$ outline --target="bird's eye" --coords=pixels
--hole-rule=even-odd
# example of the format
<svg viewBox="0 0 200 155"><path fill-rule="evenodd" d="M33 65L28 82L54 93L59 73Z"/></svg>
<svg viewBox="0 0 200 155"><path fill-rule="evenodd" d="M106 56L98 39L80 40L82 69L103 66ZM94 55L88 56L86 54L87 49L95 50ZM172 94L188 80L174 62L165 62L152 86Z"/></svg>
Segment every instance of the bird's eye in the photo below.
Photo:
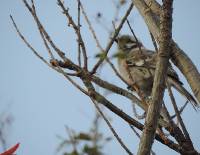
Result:
<svg viewBox="0 0 200 155"><path fill-rule="evenodd" d="M135 41L131 39L130 40L129 38L128 43L135 43Z"/></svg>

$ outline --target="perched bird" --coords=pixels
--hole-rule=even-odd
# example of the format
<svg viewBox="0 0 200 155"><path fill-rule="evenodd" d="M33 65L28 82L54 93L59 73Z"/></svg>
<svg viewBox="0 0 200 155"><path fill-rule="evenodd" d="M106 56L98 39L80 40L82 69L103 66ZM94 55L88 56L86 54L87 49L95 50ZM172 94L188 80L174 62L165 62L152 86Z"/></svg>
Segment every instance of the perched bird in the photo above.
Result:
<svg viewBox="0 0 200 155"><path fill-rule="evenodd" d="M118 46L118 52L117 54L119 71L122 77L126 80L129 85L130 86L135 85L143 96L145 98L149 98L151 95L151 90L152 90L155 71L157 59L157 53L153 51L147 49L143 46L141 42L136 39L135 38L128 35L122 35L116 39ZM180 81L178 76L174 69L172 67L170 63L167 71L167 75L166 79L168 83L172 86L181 94L186 97L187 100L191 102L194 107L194 108L198 106L200 106L199 105L193 96L183 87L183 83Z"/></svg>

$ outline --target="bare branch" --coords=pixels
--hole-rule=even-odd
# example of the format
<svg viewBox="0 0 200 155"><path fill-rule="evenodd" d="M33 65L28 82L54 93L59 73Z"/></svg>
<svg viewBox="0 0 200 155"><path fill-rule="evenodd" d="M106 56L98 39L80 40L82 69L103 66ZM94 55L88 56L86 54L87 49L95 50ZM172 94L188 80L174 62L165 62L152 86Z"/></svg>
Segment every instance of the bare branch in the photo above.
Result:
<svg viewBox="0 0 200 155"><path fill-rule="evenodd" d="M179 122L180 122L181 127L185 136L188 141L189 143L190 141L190 145L193 146L190 136L188 132L182 119L177 106L176 103L175 99L172 92L171 87L168 82L166 83L169 95L173 106ZM194 149L193 147L192 150Z"/></svg>
<svg viewBox="0 0 200 155"><path fill-rule="evenodd" d="M168 68L170 52L171 52L171 44L172 30L171 32L172 26L172 8L173 0L163 0L163 4L161 13L160 32L159 46L160 45L158 56L158 61L156 65L156 68L154 80L152 91L152 101L149 106L148 109L147 116L146 116L144 129L142 134L137 154L140 155L146 155L150 154L150 152L154 139L154 137L156 130L158 122L159 115L161 107L161 104L163 100L164 91L165 87L165 83L166 73Z"/></svg>
<svg viewBox="0 0 200 155"><path fill-rule="evenodd" d="M95 107L106 123L113 134L114 136L122 147L123 149L124 147L124 150L128 153L126 154L133 155L133 153L131 153L131 152L127 147L119 136L116 132L115 129L114 129L109 121L105 116L101 110L98 105L98 103L96 103L96 101L91 98L92 102L94 103Z"/></svg>
<svg viewBox="0 0 200 155"><path fill-rule="evenodd" d="M20 31L15 22L11 14L10 17L12 21L13 25L19 36L29 49L42 61L48 66L52 68L51 64L49 63L36 51L26 39Z"/></svg>
<svg viewBox="0 0 200 155"><path fill-rule="evenodd" d="M127 23L130 30L132 34L136 40L137 46L138 46L141 53L142 53L141 45L139 43L138 39L133 30L130 24L129 20L127 20Z"/></svg>
<svg viewBox="0 0 200 155"><path fill-rule="evenodd" d="M109 51L112 46L112 44L113 44L121 29L127 18L131 11L133 7L133 3L132 2L128 9L125 15L122 19L119 25L116 29L114 33L112 38L110 40L107 46L104 51L105 52L105 56L104 58L99 60L94 67L91 72L92 74L96 73L96 72L98 68L102 63L107 55Z"/></svg>
<svg viewBox="0 0 200 155"><path fill-rule="evenodd" d="M42 24L41 23L39 19L33 9L31 8L26 0L23 0L23 2L25 5L25 6L31 14L33 17L37 25L40 32L40 33L44 34L44 35L46 39L57 53L64 61L65 59L64 52L61 51L55 44L49 35L46 31ZM35 7L33 1L34 0L32 0L32 5L34 9ZM48 49L47 46L46 48ZM42 38L42 35L41 36Z"/></svg>
<svg viewBox="0 0 200 155"><path fill-rule="evenodd" d="M48 44L43 33L43 29L44 29L42 25L40 23L38 18L37 17L36 11L35 7L34 2L35 1L31 0L32 4L32 9L31 10L33 11L31 11L34 18L37 24L39 32L40 32L40 35L48 52L52 60L53 58L54 60L54 56L49 46L48 45Z"/></svg>
<svg viewBox="0 0 200 155"><path fill-rule="evenodd" d="M80 4L81 9L82 13L83 14L86 21L92 34L98 48L102 51L103 51L103 50L102 46L101 46L96 34L94 28L93 28L91 23L89 19L83 6L81 2L80 1L81 0L78 0Z"/></svg>
<svg viewBox="0 0 200 155"><path fill-rule="evenodd" d="M58 4L61 8L63 11L63 12L66 16L68 20L69 26L72 25L73 28L76 34L77 34L78 40L79 43L82 48L84 63L84 69L88 70L87 69L88 67L88 63L87 60L88 62L87 54L86 50L85 45L80 32L78 27L71 16L70 17L69 10L70 9L66 9L64 5L61 1L62 0L58 0Z"/></svg>
<svg viewBox="0 0 200 155"><path fill-rule="evenodd" d="M135 117L139 120L144 119L146 116L146 112L142 113L144 114L139 115L137 112L136 107L134 102L132 105L132 110L133 108L132 112L133 111Z"/></svg>
<svg viewBox="0 0 200 155"><path fill-rule="evenodd" d="M179 113L181 114L187 105L189 101L186 101L184 105L180 108ZM177 116L176 113L175 114L171 116L171 120L172 119Z"/></svg>
<svg viewBox="0 0 200 155"><path fill-rule="evenodd" d="M80 8L81 4L80 0L78 0L78 9L77 7L78 13L78 23L77 21L78 25L78 32L80 35L80 30L81 26L80 21ZM81 46L80 48L81 44L80 46L80 41L78 41L78 63L80 67L81 65Z"/></svg>
<svg viewBox="0 0 200 155"><path fill-rule="evenodd" d="M150 35L154 46L156 52L158 53L158 49L156 41L154 37L150 31Z"/></svg>

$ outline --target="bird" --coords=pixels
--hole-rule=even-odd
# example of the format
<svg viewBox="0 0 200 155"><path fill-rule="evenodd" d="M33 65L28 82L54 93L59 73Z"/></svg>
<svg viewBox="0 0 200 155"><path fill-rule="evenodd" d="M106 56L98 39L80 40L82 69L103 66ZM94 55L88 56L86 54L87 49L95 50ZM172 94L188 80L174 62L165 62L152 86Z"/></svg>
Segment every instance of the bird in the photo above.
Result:
<svg viewBox="0 0 200 155"><path fill-rule="evenodd" d="M127 35L122 35L118 37L117 36L116 41L118 46L118 50L116 54L117 55L118 67L120 75L122 76L124 80L128 83L129 87L136 91L137 90L133 88L137 88L144 99L148 99L151 97L151 93L153 85L155 71L156 67L156 63L158 59L157 56L157 52L148 49L144 47L142 43L138 39L133 36ZM182 95L192 104L194 108L199 107L199 105L195 98L183 87L183 83L180 80L177 73L176 72L173 68L170 62L167 70L166 81L168 84L174 88ZM165 87L166 89L166 85L165 83ZM132 86L137 86L135 87Z"/></svg>

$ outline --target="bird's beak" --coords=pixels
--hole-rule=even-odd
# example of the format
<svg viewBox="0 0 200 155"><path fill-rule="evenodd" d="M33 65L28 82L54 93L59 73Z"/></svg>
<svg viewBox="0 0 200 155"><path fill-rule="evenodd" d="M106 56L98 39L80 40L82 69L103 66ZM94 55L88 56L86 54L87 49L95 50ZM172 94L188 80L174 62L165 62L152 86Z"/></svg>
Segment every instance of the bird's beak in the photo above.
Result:
<svg viewBox="0 0 200 155"><path fill-rule="evenodd" d="M117 37L113 40L117 43L118 43L118 39L120 38Z"/></svg>

